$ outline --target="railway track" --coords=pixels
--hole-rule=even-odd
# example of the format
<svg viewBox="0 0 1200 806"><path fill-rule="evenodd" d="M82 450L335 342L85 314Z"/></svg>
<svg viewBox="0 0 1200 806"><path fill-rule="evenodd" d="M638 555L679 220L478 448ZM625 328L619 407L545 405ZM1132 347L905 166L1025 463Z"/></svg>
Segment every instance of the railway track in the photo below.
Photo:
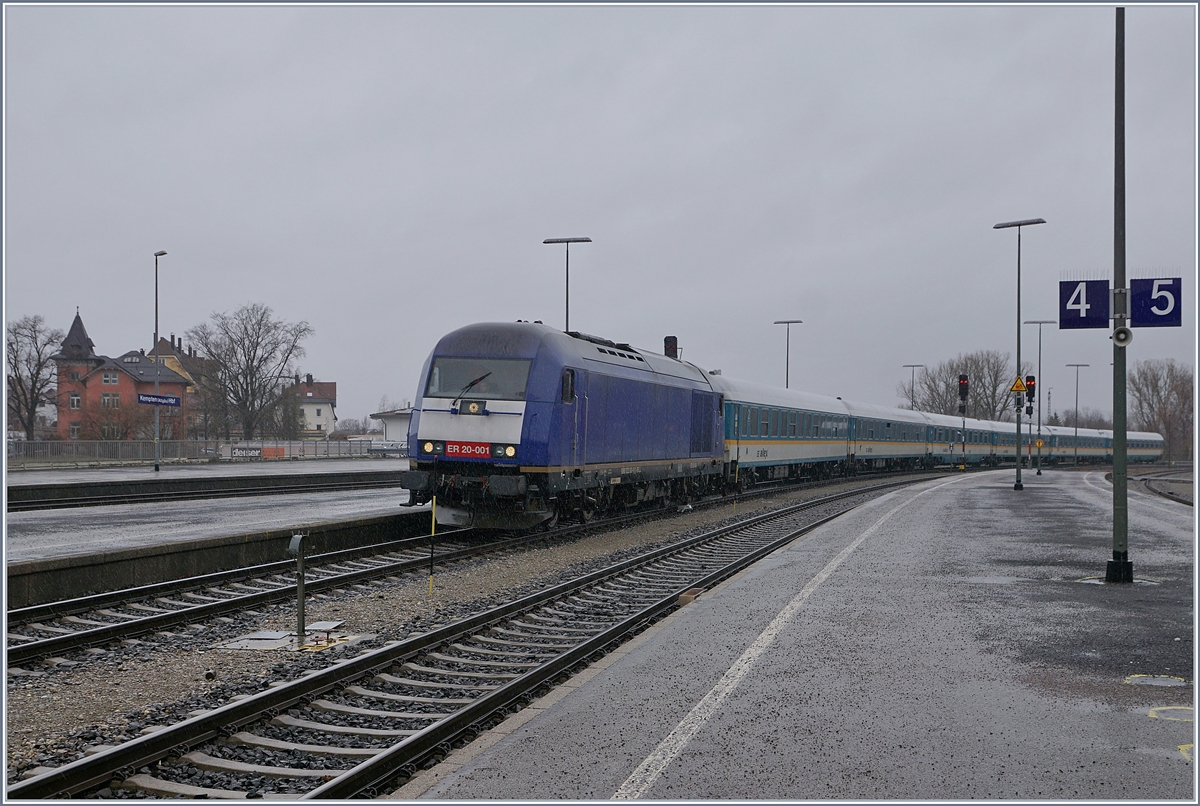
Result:
<svg viewBox="0 0 1200 806"><path fill-rule="evenodd" d="M782 508L672 544L434 630L366 652L153 732L10 786L6 794L12 799L75 796L103 786L117 786L150 795L175 797L337 799L378 795L402 783L423 765L436 760L609 649L677 607L682 593L706 589L858 504L858 500L913 481L905 480L831 495ZM194 786L203 775L219 778L221 788Z"/></svg>
<svg viewBox="0 0 1200 806"><path fill-rule="evenodd" d="M164 631L296 598L296 562L288 560L178 580L48 603L7 611L6 659L10 667ZM422 571L431 564L446 565L493 552L518 549L531 543L567 540L588 529L608 529L669 513L652 509L588 524L560 526L547 532L514 536L504 535L480 542L472 530L445 531L431 543L428 536L403 539L375 546L350 549L307 558L305 585L308 594L327 592ZM745 500L799 487L764 486L736 497ZM714 505L727 502L726 498L697 502L695 506Z"/></svg>
<svg viewBox="0 0 1200 806"><path fill-rule="evenodd" d="M1194 484L1194 478L1191 471L1182 471L1178 469L1171 469L1137 477L1147 491L1167 499L1193 507L1193 498L1182 494L1171 488L1172 484L1179 483Z"/></svg>

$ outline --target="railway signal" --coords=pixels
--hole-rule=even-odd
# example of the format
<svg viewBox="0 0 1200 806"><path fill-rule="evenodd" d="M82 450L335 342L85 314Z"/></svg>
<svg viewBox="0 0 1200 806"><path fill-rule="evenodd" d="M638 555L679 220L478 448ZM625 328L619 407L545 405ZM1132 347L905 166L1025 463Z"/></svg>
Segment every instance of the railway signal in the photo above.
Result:
<svg viewBox="0 0 1200 806"><path fill-rule="evenodd" d="M1032 417L1033 411L1033 401L1035 397L1036 378L1032 374L1026 376L1025 380L1026 392L1026 414Z"/></svg>
<svg viewBox="0 0 1200 806"><path fill-rule="evenodd" d="M969 389L969 377L965 374L959 374L958 379L959 404L958 408L959 414L965 414L966 405L966 401L968 397Z"/></svg>

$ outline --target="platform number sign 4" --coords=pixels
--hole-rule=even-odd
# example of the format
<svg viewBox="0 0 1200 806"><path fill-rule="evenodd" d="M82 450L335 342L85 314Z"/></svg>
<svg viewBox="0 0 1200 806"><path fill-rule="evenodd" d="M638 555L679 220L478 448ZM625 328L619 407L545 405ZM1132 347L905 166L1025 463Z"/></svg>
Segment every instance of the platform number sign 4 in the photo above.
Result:
<svg viewBox="0 0 1200 806"><path fill-rule="evenodd" d="M1143 327L1181 327L1181 278L1161 278L1159 279L1130 279L1130 318L1132 326Z"/></svg>
<svg viewBox="0 0 1200 806"><path fill-rule="evenodd" d="M1107 280L1060 281L1059 329L1094 328L1108 328L1110 319L1109 302L1109 284Z"/></svg>

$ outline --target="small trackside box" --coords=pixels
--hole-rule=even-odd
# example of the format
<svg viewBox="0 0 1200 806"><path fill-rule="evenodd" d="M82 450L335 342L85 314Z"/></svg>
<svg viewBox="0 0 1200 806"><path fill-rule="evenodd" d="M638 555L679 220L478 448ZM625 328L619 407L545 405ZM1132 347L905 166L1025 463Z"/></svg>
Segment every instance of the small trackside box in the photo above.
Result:
<svg viewBox="0 0 1200 806"><path fill-rule="evenodd" d="M488 487L495 496L511 496L524 495L527 489L526 477L522 475L490 475L488 479Z"/></svg>
<svg viewBox="0 0 1200 806"><path fill-rule="evenodd" d="M415 491L427 491L431 489L431 473L427 471L413 470L404 471L399 474L399 483L402 488Z"/></svg>

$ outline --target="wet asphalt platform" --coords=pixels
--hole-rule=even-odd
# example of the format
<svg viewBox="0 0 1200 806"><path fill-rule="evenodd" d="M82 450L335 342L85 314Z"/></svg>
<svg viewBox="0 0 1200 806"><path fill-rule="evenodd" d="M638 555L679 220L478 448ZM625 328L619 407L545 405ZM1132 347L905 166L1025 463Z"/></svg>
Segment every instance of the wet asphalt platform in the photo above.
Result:
<svg viewBox="0 0 1200 806"><path fill-rule="evenodd" d="M4 551L5 565L69 557L86 557L125 550L238 538L248 534L288 528L309 528L315 525L420 510L404 507L409 493L398 487L390 488L306 493L109 505L74 509L53 509L6 513ZM7 481L10 486L51 483L87 486L156 479L164 482L287 475L299 478L318 475L392 473L407 468L407 461L371 458L163 466L157 476L151 467L8 472Z"/></svg>
<svg viewBox="0 0 1200 806"><path fill-rule="evenodd" d="M252 460L178 464L162 463L157 473L147 464L132 466L80 468L10 469L6 471L6 486L15 487L50 484L73 485L85 485L158 480L168 482L201 479L271 475L286 475L299 476L338 473L391 472L407 469L407 461L389 458L348 458L315 458L292 460Z"/></svg>
<svg viewBox="0 0 1200 806"><path fill-rule="evenodd" d="M939 479L889 494L820 529L697 599L574 679L397 791L395 799L615 799L950 799L1195 799L1193 657L1194 516L1191 507L1130 492L1129 547L1136 582L1127 586L1101 584L1111 551L1111 488L1101 472L1025 471L1023 492L1013 491L1013 470Z"/></svg>

